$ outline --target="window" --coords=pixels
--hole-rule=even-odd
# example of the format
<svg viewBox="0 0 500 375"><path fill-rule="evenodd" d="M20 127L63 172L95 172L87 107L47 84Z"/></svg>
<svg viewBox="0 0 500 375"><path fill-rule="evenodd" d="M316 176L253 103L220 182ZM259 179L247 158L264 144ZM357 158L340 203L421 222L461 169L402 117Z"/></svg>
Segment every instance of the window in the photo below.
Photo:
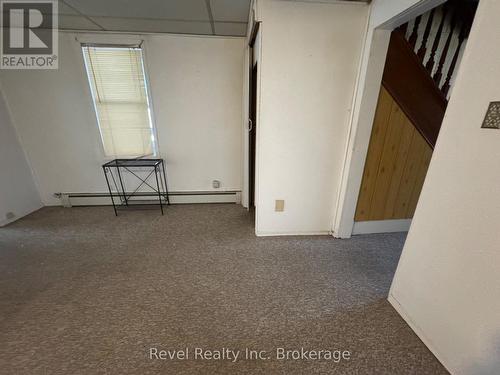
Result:
<svg viewBox="0 0 500 375"><path fill-rule="evenodd" d="M105 154L109 157L137 157L155 155L157 151L151 116L150 102L147 89L141 48L83 46L83 52L89 83L93 98L97 119Z"/></svg>

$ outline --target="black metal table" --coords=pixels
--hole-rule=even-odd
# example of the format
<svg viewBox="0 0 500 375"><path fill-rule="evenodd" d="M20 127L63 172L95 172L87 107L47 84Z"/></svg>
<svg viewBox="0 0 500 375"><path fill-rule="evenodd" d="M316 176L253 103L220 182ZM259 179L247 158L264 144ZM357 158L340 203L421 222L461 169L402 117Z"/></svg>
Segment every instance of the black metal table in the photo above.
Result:
<svg viewBox="0 0 500 375"><path fill-rule="evenodd" d="M103 170L114 210L116 216L118 216L117 209L117 205L113 197L118 196L120 200L120 206L129 206L132 196L156 196L157 194L162 215L164 214L163 207L163 200L170 205L167 186L167 182L164 163L163 159L116 159L102 165ZM141 183L131 193L126 191L121 169L126 170L138 179ZM135 168L152 168L144 179L132 170ZM139 192L139 189L145 185L152 189L153 193L149 192ZM147 181L154 173L156 184L156 188ZM113 194L110 178L112 181L117 195Z"/></svg>

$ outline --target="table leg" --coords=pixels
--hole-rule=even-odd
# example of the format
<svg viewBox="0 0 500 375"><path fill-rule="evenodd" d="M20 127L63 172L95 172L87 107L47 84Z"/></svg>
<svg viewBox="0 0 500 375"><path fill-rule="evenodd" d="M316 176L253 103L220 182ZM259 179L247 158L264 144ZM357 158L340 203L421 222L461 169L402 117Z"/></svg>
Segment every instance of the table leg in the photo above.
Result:
<svg viewBox="0 0 500 375"><path fill-rule="evenodd" d="M159 169L155 164L155 175L157 186L158 195L159 199L160 206L162 215L164 214L163 207L162 199L161 194L161 192L159 184L158 173Z"/></svg>
<svg viewBox="0 0 500 375"><path fill-rule="evenodd" d="M110 197L112 201L113 208L114 210L115 216L119 216L117 214L116 206L115 205L113 196L109 182L107 174L106 169L107 168L103 167L103 170L107 184L109 193L110 193Z"/></svg>
<svg viewBox="0 0 500 375"><path fill-rule="evenodd" d="M168 190L167 183L166 174L165 169L164 162L162 159L161 164L162 164L163 176L165 187L166 200L168 205L170 205Z"/></svg>
<svg viewBox="0 0 500 375"><path fill-rule="evenodd" d="M117 165L117 170L121 187L123 196L125 201L125 203L128 207L128 202L124 186L121 175L120 171L120 167L118 166Z"/></svg>

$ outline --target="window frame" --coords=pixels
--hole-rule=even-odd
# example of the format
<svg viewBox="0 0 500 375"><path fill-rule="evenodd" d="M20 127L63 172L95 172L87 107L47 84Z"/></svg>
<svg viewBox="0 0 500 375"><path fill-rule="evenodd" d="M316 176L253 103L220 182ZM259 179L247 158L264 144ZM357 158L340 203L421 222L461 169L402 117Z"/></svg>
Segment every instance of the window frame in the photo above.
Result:
<svg viewBox="0 0 500 375"><path fill-rule="evenodd" d="M155 117L152 95L149 78L145 47L142 40L141 43L132 45L128 44L110 43L80 43L80 52L82 56L85 79L88 90L89 91L97 127L99 132L100 148L104 161L109 161L120 158L129 158L133 159L144 158L156 158L160 155L158 139L158 135ZM104 145L104 141L96 102L95 94L92 88L91 78L88 73L88 63L85 52L85 47L117 49L136 49L140 51L144 82L145 87L151 133L153 137L152 147L154 152L151 154L139 156L131 155L107 155Z"/></svg>

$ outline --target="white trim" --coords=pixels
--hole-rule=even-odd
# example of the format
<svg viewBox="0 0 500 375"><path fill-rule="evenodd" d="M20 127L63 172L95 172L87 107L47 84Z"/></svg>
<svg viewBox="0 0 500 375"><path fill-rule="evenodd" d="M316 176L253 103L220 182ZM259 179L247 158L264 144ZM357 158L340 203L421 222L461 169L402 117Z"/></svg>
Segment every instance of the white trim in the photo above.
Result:
<svg viewBox="0 0 500 375"><path fill-rule="evenodd" d="M353 106L354 113L350 126L348 145L346 150L336 213L333 228L334 236L340 238L349 238L352 234L356 207L369 143L379 94L391 31L387 30L371 30L367 38L363 59L363 69L360 74L359 84L363 87L358 90Z"/></svg>
<svg viewBox="0 0 500 375"><path fill-rule="evenodd" d="M296 232L273 232L259 231L255 231L256 236L261 237L265 237L286 236L308 236L327 235L331 235L331 231L326 231Z"/></svg>
<svg viewBox="0 0 500 375"><path fill-rule="evenodd" d="M353 228L352 235L362 234L383 233L404 232L408 232L411 224L412 219L402 219L398 220L383 220L367 221L355 222Z"/></svg>
<svg viewBox="0 0 500 375"><path fill-rule="evenodd" d="M226 35L197 34L182 33L168 32L155 32L133 31L119 31L105 30L83 29L60 29L59 33L79 34L83 34L92 35L90 34L99 35L106 34L110 35L129 36L134 36L138 37L150 35L171 35L185 37L210 38L235 39L244 39L246 36Z"/></svg>
<svg viewBox="0 0 500 375"><path fill-rule="evenodd" d="M311 3L328 4L332 5L339 4L350 5L363 6L367 6L369 5L368 1L362 1L342 0L280 0L283 1L288 1L304 3Z"/></svg>
<svg viewBox="0 0 500 375"><path fill-rule="evenodd" d="M448 0L424 0L419 2L408 8L400 13L377 27L384 29L389 29L391 30L421 15L442 4Z"/></svg>
<svg viewBox="0 0 500 375"><path fill-rule="evenodd" d="M443 356L436 347L431 340L427 338L424 334L422 329L415 323L407 313L394 295L390 292L387 299L392 306L419 338L438 360L446 369L451 374L456 374L460 372L451 368L446 364L450 361L445 361Z"/></svg>
<svg viewBox="0 0 500 375"><path fill-rule="evenodd" d="M264 22L261 22L259 28L256 38L260 38L258 57L257 64L258 64L257 71L257 87L256 110L256 124L255 147L254 193L255 216L254 225L256 234L259 227L259 213L260 185L260 171L261 157L260 153L261 137L261 127L262 123L261 119L262 89L264 82L262 79L262 74L264 66L263 61L264 58L263 51L265 32L264 33L265 26Z"/></svg>
<svg viewBox="0 0 500 375"><path fill-rule="evenodd" d="M348 127L347 139L345 143L344 152L340 176L340 187L334 202L335 204L333 208L334 214L331 226L335 237L343 238L343 235L338 236L338 221L342 218L340 217L342 210L338 207L341 207L343 203L343 192L346 188L347 180L344 172L350 160L350 153L349 148L351 145L351 140L355 132L356 128L353 124L357 123L357 118L359 115L355 107L359 95L359 90L364 89L365 83L363 81L366 75L363 74L364 70L364 57L366 53L370 48L371 37L370 32L370 18L371 14L369 12L366 22L364 33L364 42L361 50L354 89L352 93L351 105Z"/></svg>
<svg viewBox="0 0 500 375"><path fill-rule="evenodd" d="M140 48L141 56L141 60L143 72L146 93L146 97L149 111L148 111L150 123L151 131L154 138L153 151L155 157L160 157L159 138L156 122L156 114L154 109L152 93L150 85L149 72L149 67L147 59L147 43L144 39Z"/></svg>

